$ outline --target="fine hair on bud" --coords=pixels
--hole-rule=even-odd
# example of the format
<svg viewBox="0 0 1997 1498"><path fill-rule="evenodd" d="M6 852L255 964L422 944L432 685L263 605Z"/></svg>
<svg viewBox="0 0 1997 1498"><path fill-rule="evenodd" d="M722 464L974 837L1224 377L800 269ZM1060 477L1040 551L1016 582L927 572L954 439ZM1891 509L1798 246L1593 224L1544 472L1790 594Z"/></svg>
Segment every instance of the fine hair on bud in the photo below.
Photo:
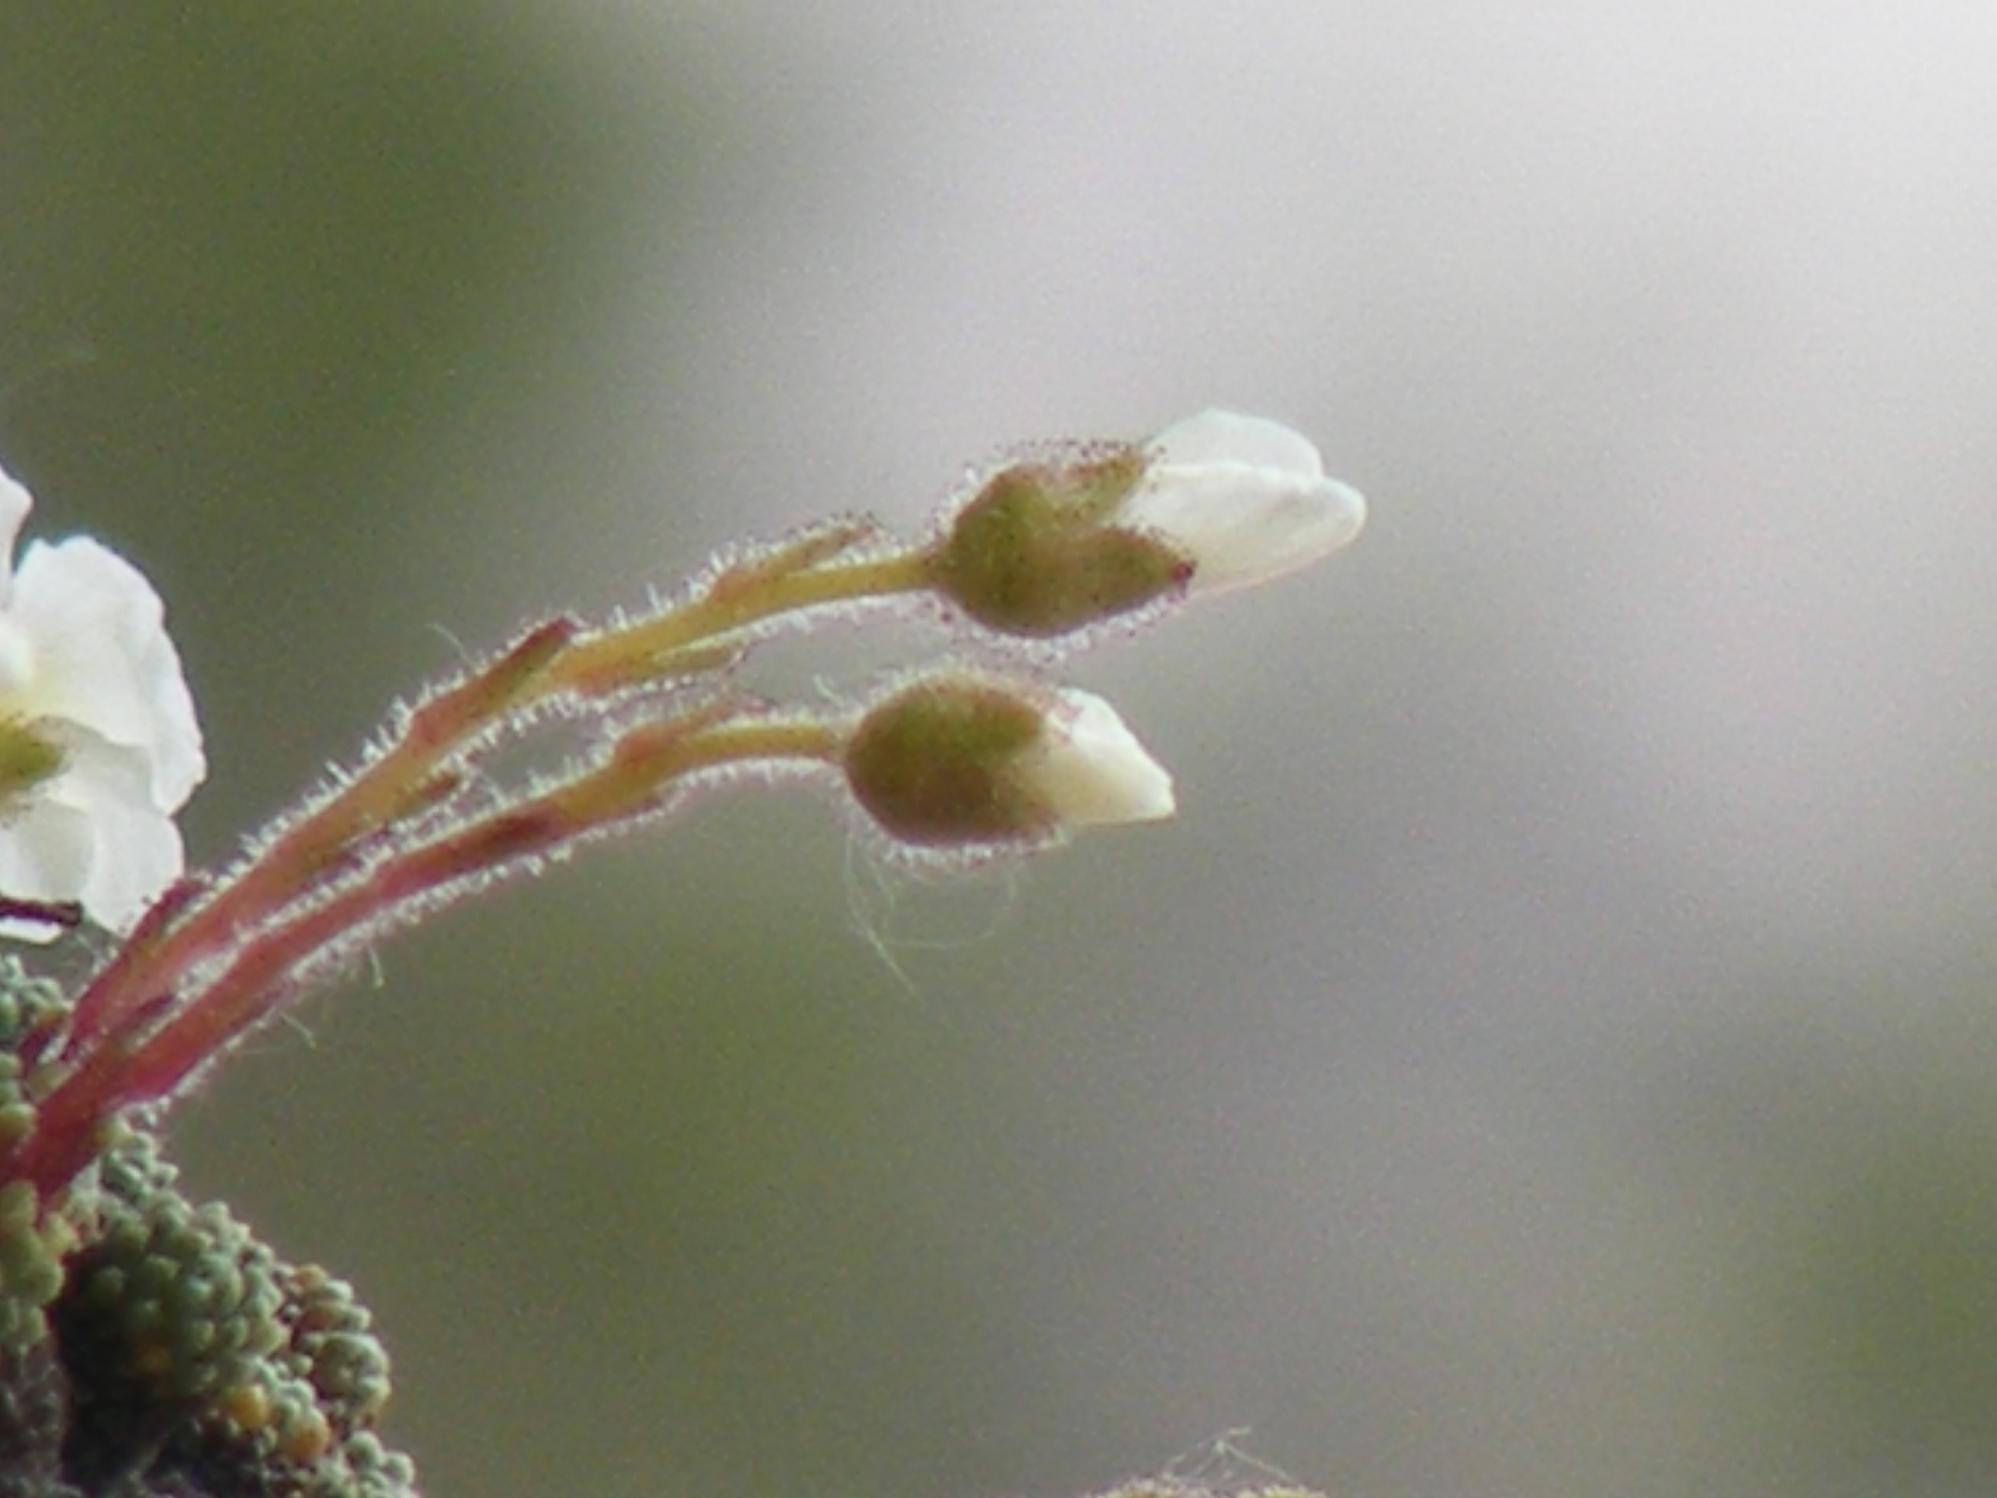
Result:
<svg viewBox="0 0 1997 1498"><path fill-rule="evenodd" d="M887 696L863 717L847 745L845 760L848 781L858 802L884 831L899 841L924 846L979 844L1036 844L1058 836L1058 824L1005 769L1039 740L1045 710L1019 687L967 671L922 676Z"/></svg>
<svg viewBox="0 0 1997 1498"><path fill-rule="evenodd" d="M1004 466L989 476L947 523L936 557L937 589L976 622L1001 635L1040 639L1064 635L1125 616L1183 591L1193 574L1192 560L1156 536L1111 524L1116 512L1144 476L1147 458L1137 444L1095 444L1049 448Z"/></svg>
<svg viewBox="0 0 1997 1498"><path fill-rule="evenodd" d="M1146 752L1106 701L1076 689L1054 688L953 665L919 676L884 695L861 719L847 742L843 765L855 799L889 837L925 850L987 847L997 851L1027 851L1057 843L1076 828L1157 819L1174 811L1170 777Z"/></svg>

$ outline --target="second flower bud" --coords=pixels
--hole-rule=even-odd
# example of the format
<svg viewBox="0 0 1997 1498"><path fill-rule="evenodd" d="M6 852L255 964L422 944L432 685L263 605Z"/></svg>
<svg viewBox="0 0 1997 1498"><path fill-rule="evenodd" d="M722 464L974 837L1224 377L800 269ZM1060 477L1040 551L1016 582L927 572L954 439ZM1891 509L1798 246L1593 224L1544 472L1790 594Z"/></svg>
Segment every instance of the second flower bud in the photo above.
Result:
<svg viewBox="0 0 1997 1498"><path fill-rule="evenodd" d="M1077 689L1047 689L963 669L928 675L891 695L867 712L848 741L843 764L855 799L884 830L898 841L928 847L1041 844L1079 827L1160 819L1174 812L1172 781L1102 698Z"/></svg>

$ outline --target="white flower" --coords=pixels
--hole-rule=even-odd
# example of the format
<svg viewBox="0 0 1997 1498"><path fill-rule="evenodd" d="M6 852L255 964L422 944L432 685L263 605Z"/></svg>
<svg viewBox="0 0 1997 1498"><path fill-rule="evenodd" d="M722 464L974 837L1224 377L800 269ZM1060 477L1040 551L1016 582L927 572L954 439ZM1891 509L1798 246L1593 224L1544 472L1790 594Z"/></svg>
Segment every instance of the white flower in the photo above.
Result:
<svg viewBox="0 0 1997 1498"><path fill-rule="evenodd" d="M1077 688L1058 689L1058 706L1043 719L1041 738L1019 759L1014 772L1033 797L1064 826L1075 827L1158 820L1175 814L1173 783L1169 773L1148 753L1107 700Z"/></svg>
<svg viewBox="0 0 1997 1498"><path fill-rule="evenodd" d="M17 569L11 563L14 539L33 502L24 487L0 470L0 895L29 901L79 901L90 919L112 930L124 931L183 869L183 846L172 817L205 774L200 732L177 654L163 627L163 605L149 582L129 563L88 536L28 546ZM4 921L0 934L44 939L53 932L41 922Z"/></svg>
<svg viewBox="0 0 1997 1498"><path fill-rule="evenodd" d="M1146 444L1150 459L1141 479L1116 512L1115 524L1154 533L1193 560L1192 592L1209 593L1262 582L1310 564L1353 541L1366 521L1366 502L1358 490L1326 476L1320 454L1306 438L1277 422L1211 408L1166 428Z"/></svg>

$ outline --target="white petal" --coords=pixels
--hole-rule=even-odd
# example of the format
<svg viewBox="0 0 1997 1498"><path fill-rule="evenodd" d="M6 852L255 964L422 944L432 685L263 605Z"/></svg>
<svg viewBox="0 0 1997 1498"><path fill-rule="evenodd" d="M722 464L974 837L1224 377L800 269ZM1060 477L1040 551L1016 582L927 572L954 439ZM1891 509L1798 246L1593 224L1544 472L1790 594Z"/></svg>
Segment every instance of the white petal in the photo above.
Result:
<svg viewBox="0 0 1997 1498"><path fill-rule="evenodd" d="M1176 810L1170 774L1151 757L1104 698L1076 689L1063 689L1058 709L1048 717L1040 746L1022 772L1034 795L1066 826L1088 826L1154 820L1170 816Z"/></svg>
<svg viewBox="0 0 1997 1498"><path fill-rule="evenodd" d="M1206 594L1269 580L1314 563L1355 539L1366 519L1366 503L1360 492L1336 480L1287 470L1236 463L1154 466L1118 513L1118 524L1153 531L1194 560L1191 591Z"/></svg>
<svg viewBox="0 0 1997 1498"><path fill-rule="evenodd" d="M92 921L115 932L130 929L146 907L183 871L184 849L173 819L152 804L150 768L143 753L78 734L68 750L64 773L46 789L47 804L83 816L89 828L89 859L75 890L57 898L79 898Z"/></svg>
<svg viewBox="0 0 1997 1498"><path fill-rule="evenodd" d="M36 710L30 696L37 677L37 653L27 631L0 606L0 710L11 716L24 717Z"/></svg>
<svg viewBox="0 0 1997 1498"><path fill-rule="evenodd" d="M88 880L93 854L92 826L88 813L38 797L11 811L0 825L0 891L15 898L55 902L79 899ZM59 934L59 928L44 922L0 920L0 936L37 942L47 942Z"/></svg>
<svg viewBox="0 0 1997 1498"><path fill-rule="evenodd" d="M1162 430L1147 444L1161 463L1174 465L1236 463L1274 469L1311 477L1321 477L1324 471L1318 450L1305 436L1278 422L1212 407Z"/></svg>
<svg viewBox="0 0 1997 1498"><path fill-rule="evenodd" d="M89 873L78 896L91 920L109 930L121 933L130 929L149 906L183 871L185 864L184 846L174 819L152 807L120 798L99 803L91 819L94 844Z"/></svg>
<svg viewBox="0 0 1997 1498"><path fill-rule="evenodd" d="M178 656L163 627L163 605L149 582L132 565L91 538L76 537L54 545L33 543L23 557L9 616L35 647L35 683L30 706L37 715L66 719L116 744L143 751L149 764L149 799L159 812L179 808L205 773L200 733Z"/></svg>
<svg viewBox="0 0 1997 1498"><path fill-rule="evenodd" d="M0 606L4 606L10 596L14 542L20 528L32 506L32 498L28 490L0 467Z"/></svg>
<svg viewBox="0 0 1997 1498"><path fill-rule="evenodd" d="M1355 489L1325 476L1320 453L1305 437L1281 423L1212 408L1165 429L1148 443L1151 459L1141 482L1118 511L1117 525L1153 532L1195 562L1191 591L1209 593L1268 580L1305 566L1349 543L1364 525L1366 502Z"/></svg>

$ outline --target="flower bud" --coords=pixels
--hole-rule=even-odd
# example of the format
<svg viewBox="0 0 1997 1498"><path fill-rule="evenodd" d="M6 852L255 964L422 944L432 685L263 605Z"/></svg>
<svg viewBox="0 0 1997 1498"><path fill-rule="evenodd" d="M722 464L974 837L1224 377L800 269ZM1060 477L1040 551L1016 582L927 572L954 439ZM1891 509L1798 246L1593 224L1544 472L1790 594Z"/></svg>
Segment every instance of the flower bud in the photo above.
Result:
<svg viewBox="0 0 1997 1498"><path fill-rule="evenodd" d="M1326 477L1317 450L1302 435L1271 421L1211 410L1176 424L1143 445L1094 445L1011 465L994 475L957 515L936 556L937 587L975 619L1000 633L1034 637L1058 635L1131 612L1184 588L1202 594L1266 580L1307 565L1349 542L1363 525L1366 504L1357 491Z"/></svg>
<svg viewBox="0 0 1997 1498"><path fill-rule="evenodd" d="M1074 689L1046 690L963 671L926 678L883 701L864 716L848 743L844 766L855 797L884 830L903 842L929 846L1052 841L1076 827L1159 819L1174 812L1171 780L1102 698Z"/></svg>
<svg viewBox="0 0 1997 1498"><path fill-rule="evenodd" d="M1167 544L1112 524L1118 509L1144 475L1145 455L1135 446L1087 449L1068 458L1017 463L995 474L957 516L938 558L939 588L979 622L1001 633L1034 637L1057 635L1134 610L1184 585L1193 573L1189 560Z"/></svg>

